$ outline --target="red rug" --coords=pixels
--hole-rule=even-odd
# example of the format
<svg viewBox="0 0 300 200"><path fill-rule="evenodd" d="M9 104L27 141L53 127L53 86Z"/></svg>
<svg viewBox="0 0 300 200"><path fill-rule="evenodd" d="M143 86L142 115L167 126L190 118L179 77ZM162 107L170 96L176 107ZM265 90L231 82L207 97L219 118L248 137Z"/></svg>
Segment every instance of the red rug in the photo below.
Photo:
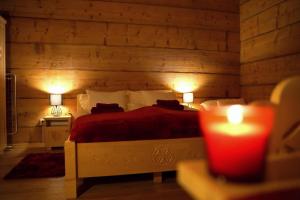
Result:
<svg viewBox="0 0 300 200"><path fill-rule="evenodd" d="M64 153L36 153L34 154L30 154L23 158L18 165L13 168L4 178L5 179L12 179L33 178L57 177L61 177L64 176L65 172L64 163Z"/></svg>

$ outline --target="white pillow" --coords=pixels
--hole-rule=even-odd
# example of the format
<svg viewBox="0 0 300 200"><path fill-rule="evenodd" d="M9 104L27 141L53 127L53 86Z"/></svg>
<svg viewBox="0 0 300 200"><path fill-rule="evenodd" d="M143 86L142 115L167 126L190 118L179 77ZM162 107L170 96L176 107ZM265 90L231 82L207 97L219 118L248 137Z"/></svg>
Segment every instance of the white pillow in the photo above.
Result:
<svg viewBox="0 0 300 200"><path fill-rule="evenodd" d="M88 96L89 107L90 109L98 103L116 103L125 110L127 110L128 99L127 95L127 91L123 90L124 91L106 92L100 91L86 90L86 92Z"/></svg>
<svg viewBox="0 0 300 200"><path fill-rule="evenodd" d="M154 105L158 99L163 100L176 100L176 95L175 93L170 91L170 90L152 90L148 91L128 91L129 104L128 105L128 110L136 109L141 107Z"/></svg>
<svg viewBox="0 0 300 200"><path fill-rule="evenodd" d="M204 102L200 104L205 110L207 110L213 107L218 106L224 106L238 104L245 104L245 103L244 99L240 98L234 98L230 99L226 99L210 100L204 101Z"/></svg>
<svg viewBox="0 0 300 200"><path fill-rule="evenodd" d="M88 95L86 94L78 94L77 97L77 115L79 116L87 114L89 114L91 109L89 106Z"/></svg>
<svg viewBox="0 0 300 200"><path fill-rule="evenodd" d="M199 105L204 106L202 107L206 110L210 110L209 109L218 105L217 100L209 100L205 101Z"/></svg>
<svg viewBox="0 0 300 200"><path fill-rule="evenodd" d="M134 110L142 107L145 107L147 105L141 104L128 103L128 107L127 108L130 112L130 110Z"/></svg>

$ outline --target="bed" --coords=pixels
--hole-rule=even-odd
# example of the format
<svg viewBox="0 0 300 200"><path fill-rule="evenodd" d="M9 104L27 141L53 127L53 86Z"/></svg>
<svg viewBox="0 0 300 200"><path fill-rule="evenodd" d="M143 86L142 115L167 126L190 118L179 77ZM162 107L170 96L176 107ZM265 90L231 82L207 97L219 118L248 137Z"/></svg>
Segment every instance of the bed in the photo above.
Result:
<svg viewBox="0 0 300 200"><path fill-rule="evenodd" d="M124 141L91 141L85 142L83 141L77 142L68 138L65 142L65 188L66 198L77 198L78 194L78 188L83 178L131 174L146 173L153 173L155 182L161 182L162 178L161 173L165 171L172 171L176 169L177 162L190 159L199 159L204 157L203 146L203 139L200 137L193 137L161 138L157 139L153 138L149 138L136 140L135 139ZM119 91L113 94L105 93L97 94L101 102L105 103L118 101L119 104L124 106L129 112L137 112L135 111L130 111L152 104L154 99L169 99L174 98L169 94L162 94L166 91L151 91L131 92L128 97L128 91ZM90 92L89 101L86 95L78 95L78 99L77 108L79 115L86 114L88 107L87 102L91 102L95 103L95 98L92 98L94 94Z"/></svg>

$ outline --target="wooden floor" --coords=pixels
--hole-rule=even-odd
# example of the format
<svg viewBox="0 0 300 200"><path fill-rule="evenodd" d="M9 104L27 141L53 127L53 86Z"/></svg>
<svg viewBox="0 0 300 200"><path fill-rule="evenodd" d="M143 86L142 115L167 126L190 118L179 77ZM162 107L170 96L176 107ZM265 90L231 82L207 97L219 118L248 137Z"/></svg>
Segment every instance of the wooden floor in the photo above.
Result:
<svg viewBox="0 0 300 200"><path fill-rule="evenodd" d="M87 181L88 189L77 199L125 200L148 200L152 199L159 200L164 200L168 199L177 200L192 200L176 183L175 177L169 177L161 184L152 183L151 176L143 175L139 176L128 176L93 179ZM64 185L63 178L52 178L9 180L3 180L3 178L9 171L13 167L28 153L36 153L50 151L40 146L40 144L20 144L14 146L13 150L7 151L0 155L0 200L11 200L20 199L24 200L28 199L33 200L57 200L64 199Z"/></svg>

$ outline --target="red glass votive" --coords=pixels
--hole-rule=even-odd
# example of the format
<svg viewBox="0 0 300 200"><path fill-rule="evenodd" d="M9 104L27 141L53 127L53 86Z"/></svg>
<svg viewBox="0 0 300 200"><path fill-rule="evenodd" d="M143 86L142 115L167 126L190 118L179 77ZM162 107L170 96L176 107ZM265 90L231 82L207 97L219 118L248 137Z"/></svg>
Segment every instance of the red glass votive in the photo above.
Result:
<svg viewBox="0 0 300 200"><path fill-rule="evenodd" d="M236 181L258 181L263 178L268 140L273 125L274 113L272 107L264 106L238 106L241 112L234 110L232 106L227 107L216 107L207 111L200 112L200 125L203 131L208 161L208 166L211 173L218 176L222 176L229 180ZM233 115L233 121L231 120L229 111L234 111L230 113L237 116L236 120Z"/></svg>

